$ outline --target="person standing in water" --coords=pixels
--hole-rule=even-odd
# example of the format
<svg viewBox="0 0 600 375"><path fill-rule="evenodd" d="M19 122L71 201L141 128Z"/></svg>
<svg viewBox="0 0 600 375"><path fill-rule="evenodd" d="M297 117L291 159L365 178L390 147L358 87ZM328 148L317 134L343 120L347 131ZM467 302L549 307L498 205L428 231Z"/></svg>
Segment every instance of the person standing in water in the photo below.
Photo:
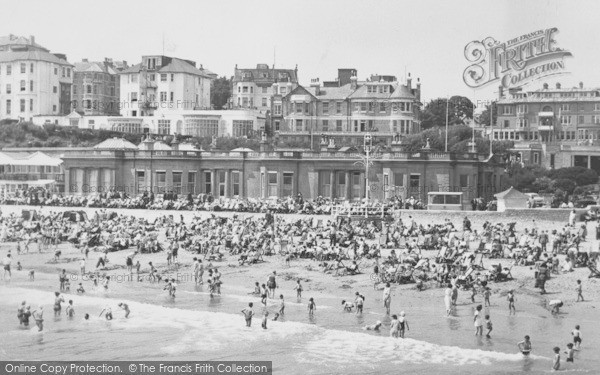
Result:
<svg viewBox="0 0 600 375"><path fill-rule="evenodd" d="M35 310L32 312L32 316L34 319L38 328L38 332L41 332L43 329L43 306L39 306L37 310Z"/></svg>
<svg viewBox="0 0 600 375"><path fill-rule="evenodd" d="M475 335L477 336L478 334L480 337L483 333L483 320L481 314L482 309L482 305L478 305L474 313L474 317L473 319L476 330Z"/></svg>
<svg viewBox="0 0 600 375"><path fill-rule="evenodd" d="M62 310L61 303L66 301L65 300L64 298L59 292L55 292L54 312L54 313L55 316L59 316Z"/></svg>
<svg viewBox="0 0 600 375"><path fill-rule="evenodd" d="M297 299L301 299L302 298L302 294L303 288L301 284L301 280L299 278L297 281L297 284L294 289L296 290L297 294Z"/></svg>
<svg viewBox="0 0 600 375"><path fill-rule="evenodd" d="M280 307L278 313L280 315L284 315L285 305L284 297L282 293L280 296Z"/></svg>
<svg viewBox="0 0 600 375"><path fill-rule="evenodd" d="M560 348L558 347L554 347L553 350L555 354L554 356L552 369L555 371L561 370L560 369Z"/></svg>
<svg viewBox="0 0 600 375"><path fill-rule="evenodd" d="M271 298L275 298L275 290L277 285L276 282L276 271L272 271L274 272L268 277L267 285L268 289L268 297Z"/></svg>
<svg viewBox="0 0 600 375"><path fill-rule="evenodd" d="M406 312L402 311L398 320L399 322L399 336L400 338L404 338L405 332L406 329L410 330L408 323L405 317L405 313Z"/></svg>
<svg viewBox="0 0 600 375"><path fill-rule="evenodd" d="M452 309L452 295L453 293L452 286L449 282L446 289L445 290L445 294L444 299L446 311L447 316L450 316Z"/></svg>
<svg viewBox="0 0 600 375"><path fill-rule="evenodd" d="M128 317L130 313L130 310L128 304L124 303L120 303L117 305L125 311L125 318L129 318Z"/></svg>
<svg viewBox="0 0 600 375"><path fill-rule="evenodd" d="M73 300L69 300L66 310L66 314L68 318L73 318L73 317L75 313L73 305Z"/></svg>
<svg viewBox="0 0 600 375"><path fill-rule="evenodd" d="M399 338L400 323L398 319L397 315L393 314L392 317L390 328L390 336L395 338Z"/></svg>
<svg viewBox="0 0 600 375"><path fill-rule="evenodd" d="M26 309L26 301L23 301L17 312L17 316L19 320L19 324L22 325L23 323L23 316Z"/></svg>
<svg viewBox="0 0 600 375"><path fill-rule="evenodd" d="M521 352L524 356L529 356L532 350L532 345L530 340L530 336L526 335L525 337L524 335L524 340L516 344Z"/></svg>
<svg viewBox="0 0 600 375"><path fill-rule="evenodd" d="M383 291L383 302L384 306L386 309L386 315L390 315L391 301L391 287L389 282L387 282L385 287Z"/></svg>
<svg viewBox="0 0 600 375"><path fill-rule="evenodd" d="M314 311L316 310L316 305L312 296L309 300L308 308L308 312L310 316L314 315Z"/></svg>
<svg viewBox="0 0 600 375"><path fill-rule="evenodd" d="M252 309L253 307L253 303L251 302L247 305L249 306L241 311L245 318L246 324L247 327L251 327L252 318L254 314Z"/></svg>
<svg viewBox="0 0 600 375"><path fill-rule="evenodd" d="M514 315L516 314L515 299L514 290L510 290L507 295L507 299L509 303L509 315L513 314Z"/></svg>

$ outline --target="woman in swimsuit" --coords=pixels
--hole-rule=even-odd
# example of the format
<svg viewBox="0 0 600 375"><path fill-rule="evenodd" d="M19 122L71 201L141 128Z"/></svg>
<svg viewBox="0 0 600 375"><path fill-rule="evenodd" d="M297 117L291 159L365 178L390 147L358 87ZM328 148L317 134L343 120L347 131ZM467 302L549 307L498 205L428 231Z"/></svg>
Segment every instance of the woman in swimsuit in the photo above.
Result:
<svg viewBox="0 0 600 375"><path fill-rule="evenodd" d="M63 296L61 296L59 292L55 292L55 297L54 310L55 316L59 316L61 312L62 308L60 303L65 302L65 300Z"/></svg>

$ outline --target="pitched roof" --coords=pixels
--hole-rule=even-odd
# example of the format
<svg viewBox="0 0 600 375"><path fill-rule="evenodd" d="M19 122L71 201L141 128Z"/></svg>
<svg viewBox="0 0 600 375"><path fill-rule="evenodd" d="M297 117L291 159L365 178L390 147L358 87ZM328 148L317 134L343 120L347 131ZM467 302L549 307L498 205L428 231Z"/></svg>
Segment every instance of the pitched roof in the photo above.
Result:
<svg viewBox="0 0 600 375"><path fill-rule="evenodd" d="M0 165L15 165L38 166L58 166L63 163L62 159L50 156L44 153L38 151L34 153L22 155L23 154L14 154L0 153Z"/></svg>
<svg viewBox="0 0 600 375"><path fill-rule="evenodd" d="M157 70L158 73L182 73L194 75L212 79L215 74L206 69L199 70L193 65L186 61L176 58L171 58L171 60L169 63ZM142 64L140 63L132 66L118 73L122 74L126 74L139 73L142 69Z"/></svg>
<svg viewBox="0 0 600 375"><path fill-rule="evenodd" d="M250 80L257 83L264 82L264 83L277 81L279 79L280 73L282 73L289 77L289 81L296 83L298 82L297 74L295 69L273 69L268 67L266 64L265 67L261 67L246 69L245 68L235 69L234 77L234 81L239 81L248 80L248 78L244 78L244 75L249 73L251 77Z"/></svg>
<svg viewBox="0 0 600 375"><path fill-rule="evenodd" d="M74 65L74 70L77 72L99 72L113 74L117 73L113 68L101 62L75 62Z"/></svg>
<svg viewBox="0 0 600 375"><path fill-rule="evenodd" d="M30 38L23 37L23 36L8 35L6 36L0 36L0 46L14 45L25 46L32 46L38 49L41 49L49 53L49 50L37 43L32 43Z"/></svg>
<svg viewBox="0 0 600 375"><path fill-rule="evenodd" d="M0 62L29 61L33 60L36 61L44 61L57 64L64 65L72 66L73 65L63 59L59 58L53 54L43 51L4 51L0 53Z"/></svg>
<svg viewBox="0 0 600 375"><path fill-rule="evenodd" d="M109 138L93 147L94 149L111 150L136 150L137 146L125 139L121 138L113 137L115 138Z"/></svg>
<svg viewBox="0 0 600 375"><path fill-rule="evenodd" d="M322 87L319 89L319 93L316 97L322 100L331 100L335 99L339 100L343 100L349 97L354 91L351 87L351 84L347 84L340 87ZM311 93L315 93L314 88L311 88Z"/></svg>
<svg viewBox="0 0 600 375"><path fill-rule="evenodd" d="M397 82L385 82L381 83L364 83L359 86L350 96L351 99L367 98L386 99L398 98L409 99L414 99L416 98L405 85L403 85ZM377 87L382 85L391 86L391 92L382 93L377 90L374 92L368 92L368 87L373 86Z"/></svg>

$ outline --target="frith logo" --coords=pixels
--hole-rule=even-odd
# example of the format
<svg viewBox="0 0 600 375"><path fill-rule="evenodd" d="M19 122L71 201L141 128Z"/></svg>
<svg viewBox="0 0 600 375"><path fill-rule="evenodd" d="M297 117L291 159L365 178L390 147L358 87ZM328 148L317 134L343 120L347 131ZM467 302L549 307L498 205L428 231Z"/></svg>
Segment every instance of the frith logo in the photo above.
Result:
<svg viewBox="0 0 600 375"><path fill-rule="evenodd" d="M473 64L466 68L463 74L464 81L469 87L476 88L498 81L506 88L516 88L538 79L552 75L565 74L565 58L573 56L570 52L557 47L554 37L558 31L557 27L544 30L538 30L502 43L491 37L486 38L481 41L473 41L466 46L464 52L466 59Z"/></svg>

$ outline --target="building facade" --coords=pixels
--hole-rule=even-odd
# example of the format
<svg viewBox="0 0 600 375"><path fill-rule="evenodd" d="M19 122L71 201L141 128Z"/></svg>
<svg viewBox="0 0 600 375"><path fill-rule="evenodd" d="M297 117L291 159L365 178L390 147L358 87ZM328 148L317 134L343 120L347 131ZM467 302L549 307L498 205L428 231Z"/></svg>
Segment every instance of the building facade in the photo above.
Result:
<svg viewBox="0 0 600 375"><path fill-rule="evenodd" d="M31 121L34 115L65 115L69 113L71 108L71 88L73 80L72 65L66 61L66 55L50 53L47 49L36 43L34 37L27 38L11 35L0 38L0 119L10 119L22 121Z"/></svg>
<svg viewBox="0 0 600 375"><path fill-rule="evenodd" d="M142 57L142 62L120 72L120 114L127 117L154 116L175 111L202 109L210 109L210 87L215 75L201 66L197 68L195 62L172 57L151 55Z"/></svg>
<svg viewBox="0 0 600 375"><path fill-rule="evenodd" d="M283 125L275 126L276 134L282 139L299 142L308 141L314 148L316 136L324 135L332 139L337 143L347 145L362 144L364 134L369 133L377 140L390 144L395 136L400 138L420 131L420 81L413 89L410 77L405 84L399 83L395 77L375 75L363 82L358 81L355 69L339 69L337 81L320 83L319 79L313 79L309 87L299 86L282 98Z"/></svg>
<svg viewBox="0 0 600 375"><path fill-rule="evenodd" d="M279 69L271 68L266 64L257 64L256 68L238 68L237 64L235 67L232 85L231 107L238 109L254 109L265 113L272 110L275 97L281 98L293 90L298 84L298 69Z"/></svg>
<svg viewBox="0 0 600 375"><path fill-rule="evenodd" d="M107 58L102 62L90 62L86 59L74 64L73 75L72 98L72 110L88 115L119 115L120 84L119 72L127 68L127 64L125 61L115 64L112 59Z"/></svg>
<svg viewBox="0 0 600 375"><path fill-rule="evenodd" d="M513 152L526 164L537 164L551 169L575 166L580 166L593 169L600 173L600 88L585 88L582 82L578 87L563 88L559 82L553 87L545 83L540 90L499 92L497 125L492 129L493 139L498 140L512 140L516 143Z"/></svg>
<svg viewBox="0 0 600 375"><path fill-rule="evenodd" d="M172 143L170 147L163 143L146 139L137 146L125 140L114 138L88 149L43 149L44 152L60 155L63 162L65 194L90 194L109 189L122 190L133 196L147 191L158 193L174 191L180 194L211 194L216 197L279 198L300 194L309 199L324 197L359 201L365 198L366 180L365 169L356 163L364 154L344 152L331 147L317 151L256 151L204 152L186 144ZM502 188L503 166L496 164L485 156L476 154L459 154L423 151L418 153L408 153L393 149L388 152L378 154L369 170L370 199L382 201L397 196L407 198L411 196L426 201L427 193L439 191L463 191L463 204L478 196L489 198ZM27 150L14 149L20 152Z"/></svg>

